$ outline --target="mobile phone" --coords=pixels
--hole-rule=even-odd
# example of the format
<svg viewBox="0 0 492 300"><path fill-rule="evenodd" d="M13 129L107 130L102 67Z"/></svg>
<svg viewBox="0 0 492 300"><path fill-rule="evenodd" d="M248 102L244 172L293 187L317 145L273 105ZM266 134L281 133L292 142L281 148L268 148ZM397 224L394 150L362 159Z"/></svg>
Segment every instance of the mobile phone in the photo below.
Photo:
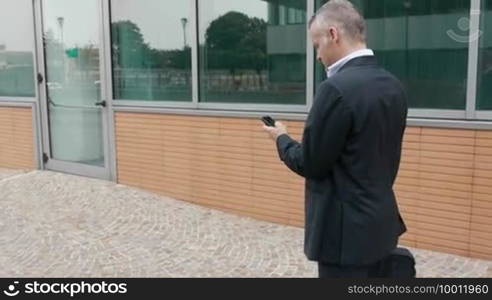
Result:
<svg viewBox="0 0 492 300"><path fill-rule="evenodd" d="M265 125L271 127L275 127L275 121L272 117L268 116L264 116L261 118Z"/></svg>

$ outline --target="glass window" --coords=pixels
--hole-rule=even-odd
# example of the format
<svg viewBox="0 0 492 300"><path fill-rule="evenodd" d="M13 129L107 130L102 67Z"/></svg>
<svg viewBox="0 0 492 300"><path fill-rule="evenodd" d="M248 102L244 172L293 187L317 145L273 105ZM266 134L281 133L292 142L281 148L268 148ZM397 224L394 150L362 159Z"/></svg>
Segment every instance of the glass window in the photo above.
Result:
<svg viewBox="0 0 492 300"><path fill-rule="evenodd" d="M306 0L278 0L201 0L199 6L200 102L221 102L279 104L306 104Z"/></svg>
<svg viewBox="0 0 492 300"><path fill-rule="evenodd" d="M372 19L409 16L417 16L433 14L447 14L460 13L462 9L468 9L470 6L470 0L375 0L353 0L352 2L359 7L359 8L363 13L366 19Z"/></svg>
<svg viewBox="0 0 492 300"><path fill-rule="evenodd" d="M478 70L478 89L477 110L492 110L492 35L492 1L482 1L481 31L476 34L480 36L480 46Z"/></svg>
<svg viewBox="0 0 492 300"><path fill-rule="evenodd" d="M32 0L2 0L0 4L0 97L35 97L34 69L34 33Z"/></svg>
<svg viewBox="0 0 492 300"><path fill-rule="evenodd" d="M44 46L46 73L46 83L48 104L49 131L51 155L53 159L103 167L105 162L104 155L102 112L101 107L94 104L101 101L100 50L100 35L98 17L100 0L42 0Z"/></svg>
<svg viewBox="0 0 492 300"><path fill-rule="evenodd" d="M112 43L114 98L122 100L139 100L192 101L191 60L191 1L161 0L118 0L111 2L111 35Z"/></svg>
<svg viewBox="0 0 492 300"><path fill-rule="evenodd" d="M409 97L409 104L410 108L450 109L461 110L465 109L467 80L470 0L465 0L353 0L352 2L362 11L367 22L368 32L368 47L374 50L380 64L399 78L406 87ZM317 66L316 77L318 83L325 78L323 67ZM318 7L327 1L316 0Z"/></svg>

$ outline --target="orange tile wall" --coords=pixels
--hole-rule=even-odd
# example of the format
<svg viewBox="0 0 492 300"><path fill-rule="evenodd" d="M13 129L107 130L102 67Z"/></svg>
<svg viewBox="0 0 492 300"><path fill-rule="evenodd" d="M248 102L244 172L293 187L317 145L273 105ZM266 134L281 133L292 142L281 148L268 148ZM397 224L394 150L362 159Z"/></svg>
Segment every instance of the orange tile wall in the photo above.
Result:
<svg viewBox="0 0 492 300"><path fill-rule="evenodd" d="M32 109L30 108L4 107L0 106L0 168L25 169L33 169L37 168L35 158L35 152L33 130L33 120Z"/></svg>
<svg viewBox="0 0 492 300"><path fill-rule="evenodd" d="M303 179L289 171L278 158L275 146L261 129L261 124L257 119L187 116L117 112L116 119L118 181L123 184L138 187L181 200L253 218L294 226L303 226ZM492 131L463 130L410 127L406 133L401 168L395 188L402 213L409 230L401 239L402 244L415 247L480 258L492 259ZM289 130L295 138L300 139L304 122L288 121Z"/></svg>

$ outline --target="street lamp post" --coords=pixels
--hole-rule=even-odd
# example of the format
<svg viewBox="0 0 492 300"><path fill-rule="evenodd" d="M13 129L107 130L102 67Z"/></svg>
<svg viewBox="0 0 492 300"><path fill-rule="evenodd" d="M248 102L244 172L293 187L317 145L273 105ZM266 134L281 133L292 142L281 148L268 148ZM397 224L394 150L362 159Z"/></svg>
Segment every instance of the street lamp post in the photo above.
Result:
<svg viewBox="0 0 492 300"><path fill-rule="evenodd" d="M61 49L61 55L63 70L63 83L67 82L66 81L66 68L65 55L64 50L65 52L64 37L64 32L63 28L64 24L64 17L57 17L57 21L60 28Z"/></svg>
<svg viewBox="0 0 492 300"><path fill-rule="evenodd" d="M57 19L59 27L60 27L60 32L62 46L64 44L63 29L64 21L64 17L58 17Z"/></svg>
<svg viewBox="0 0 492 300"><path fill-rule="evenodd" d="M182 27L183 27L184 44L184 48L186 48L187 44L186 35L186 25L188 21L188 19L183 17L184 18L181 18Z"/></svg>

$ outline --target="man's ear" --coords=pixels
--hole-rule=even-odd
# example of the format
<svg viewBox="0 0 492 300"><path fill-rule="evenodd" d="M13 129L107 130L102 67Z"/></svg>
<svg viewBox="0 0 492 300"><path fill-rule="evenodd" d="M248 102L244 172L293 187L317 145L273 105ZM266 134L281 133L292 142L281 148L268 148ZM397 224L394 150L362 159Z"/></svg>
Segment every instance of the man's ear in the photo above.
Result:
<svg viewBox="0 0 492 300"><path fill-rule="evenodd" d="M333 26L331 27L330 27L328 31L328 35L331 41L337 43L339 39L339 33L337 28Z"/></svg>

